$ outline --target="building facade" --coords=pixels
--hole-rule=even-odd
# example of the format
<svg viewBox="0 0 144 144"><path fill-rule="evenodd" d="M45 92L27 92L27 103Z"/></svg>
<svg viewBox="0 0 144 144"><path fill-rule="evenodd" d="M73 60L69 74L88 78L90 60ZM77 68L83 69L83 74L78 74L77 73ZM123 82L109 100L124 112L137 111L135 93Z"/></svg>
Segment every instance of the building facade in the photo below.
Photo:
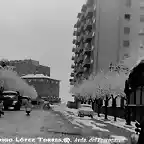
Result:
<svg viewBox="0 0 144 144"><path fill-rule="evenodd" d="M50 101L51 102L59 102L60 100L59 95L60 81L55 79L53 79L47 76L45 76L42 74L38 74L32 75L34 74L30 74L28 75L22 76L22 80L23 78L28 84L33 86L36 90L39 98L46 99Z"/></svg>
<svg viewBox="0 0 144 144"><path fill-rule="evenodd" d="M50 67L41 65L40 66L39 61L31 60L31 59L29 60L13 60L9 61L9 65L13 67L13 70L17 72L20 76L30 74L41 74L45 75L50 76Z"/></svg>
<svg viewBox="0 0 144 144"><path fill-rule="evenodd" d="M41 65L40 66L39 61L31 60L31 59L29 60L12 60L7 63L9 63L7 68L9 69L10 68L18 74L23 79L30 85L34 86L34 87L37 92L39 98L41 98L49 100L51 102L58 102L60 101L59 94L60 85L60 81L55 79L50 78L50 67Z"/></svg>
<svg viewBox="0 0 144 144"><path fill-rule="evenodd" d="M74 46L72 49L73 55L72 57L73 63L71 66L72 70L71 77L73 77L69 80L71 85L81 82L84 78L88 78L91 73L96 73L101 70L108 72L110 63L116 64L120 62L129 57L132 51L137 53L138 49L143 49L144 45L144 0L87 0L86 4L82 5L81 12L77 16L78 20L74 26L74 33L73 31L74 38L73 42Z"/></svg>

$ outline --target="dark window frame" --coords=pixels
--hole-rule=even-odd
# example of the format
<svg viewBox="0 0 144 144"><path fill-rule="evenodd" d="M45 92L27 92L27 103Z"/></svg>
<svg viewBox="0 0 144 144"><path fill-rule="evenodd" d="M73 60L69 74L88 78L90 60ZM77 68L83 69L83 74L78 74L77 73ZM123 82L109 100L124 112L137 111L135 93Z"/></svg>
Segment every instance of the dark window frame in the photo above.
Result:
<svg viewBox="0 0 144 144"><path fill-rule="evenodd" d="M124 27L124 34L130 34L130 27Z"/></svg>
<svg viewBox="0 0 144 144"><path fill-rule="evenodd" d="M140 17L140 22L144 22L144 14L141 14Z"/></svg>
<svg viewBox="0 0 144 144"><path fill-rule="evenodd" d="M131 19L131 14L127 13L124 14L124 19L128 21L132 20Z"/></svg>
<svg viewBox="0 0 144 144"><path fill-rule="evenodd" d="M130 45L130 41L128 40L123 40L123 47L129 47Z"/></svg>

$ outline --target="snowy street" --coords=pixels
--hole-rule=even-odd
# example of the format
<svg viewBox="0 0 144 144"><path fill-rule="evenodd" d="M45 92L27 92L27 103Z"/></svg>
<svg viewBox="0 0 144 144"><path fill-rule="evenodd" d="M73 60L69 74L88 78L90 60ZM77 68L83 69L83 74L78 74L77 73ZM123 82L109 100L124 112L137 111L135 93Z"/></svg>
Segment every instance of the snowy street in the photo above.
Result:
<svg viewBox="0 0 144 144"><path fill-rule="evenodd" d="M117 122L114 122L112 118L113 117L108 117L108 119L109 120L105 121L103 116L102 115L99 119L96 114L93 119L92 119L88 117L84 117L82 118L77 116L77 110L75 109L70 109L66 107L64 105L62 106L53 107L54 111L58 111L63 114L63 116L67 118L71 123L77 127L79 127L83 130L81 131L82 135L91 135L104 138L114 138L120 140L122 142L127 141L132 133L134 132L134 128L133 126L129 127L128 126L124 126L124 121L121 119L117 119Z"/></svg>

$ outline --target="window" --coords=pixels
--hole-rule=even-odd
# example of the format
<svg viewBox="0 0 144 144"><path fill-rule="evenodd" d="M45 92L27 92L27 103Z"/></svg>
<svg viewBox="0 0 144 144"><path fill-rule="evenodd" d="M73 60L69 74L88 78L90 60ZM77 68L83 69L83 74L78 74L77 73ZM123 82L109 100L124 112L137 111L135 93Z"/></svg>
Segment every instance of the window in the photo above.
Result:
<svg viewBox="0 0 144 144"><path fill-rule="evenodd" d="M144 29L142 29L139 31L139 35L144 35Z"/></svg>
<svg viewBox="0 0 144 144"><path fill-rule="evenodd" d="M124 48L125 47L129 47L130 43L129 40L124 40L123 43Z"/></svg>
<svg viewBox="0 0 144 144"><path fill-rule="evenodd" d="M124 59L127 58L129 58L129 54L127 53L124 54Z"/></svg>
<svg viewBox="0 0 144 144"><path fill-rule="evenodd" d="M124 27L124 34L129 34L130 32L130 28L128 27Z"/></svg>
<svg viewBox="0 0 144 144"><path fill-rule="evenodd" d="M144 22L144 15L140 15L140 22Z"/></svg>
<svg viewBox="0 0 144 144"><path fill-rule="evenodd" d="M124 18L129 21L131 19L131 15L130 14L126 14L125 13Z"/></svg>
<svg viewBox="0 0 144 144"><path fill-rule="evenodd" d="M140 48L143 49L144 47L144 42L142 41L140 41Z"/></svg>
<svg viewBox="0 0 144 144"><path fill-rule="evenodd" d="M127 7L131 7L132 3L132 1L130 0L126 0L126 5Z"/></svg>
<svg viewBox="0 0 144 144"><path fill-rule="evenodd" d="M140 5L140 9L144 9L144 2L141 2Z"/></svg>

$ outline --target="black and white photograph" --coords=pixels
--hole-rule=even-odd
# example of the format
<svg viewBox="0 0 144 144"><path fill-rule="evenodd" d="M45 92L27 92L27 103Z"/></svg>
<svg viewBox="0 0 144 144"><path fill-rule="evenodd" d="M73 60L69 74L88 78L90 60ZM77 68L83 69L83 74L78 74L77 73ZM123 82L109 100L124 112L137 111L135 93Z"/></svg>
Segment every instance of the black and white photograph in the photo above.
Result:
<svg viewBox="0 0 144 144"><path fill-rule="evenodd" d="M144 144L144 48L144 0L0 0L0 101L0 144L85 144Z"/></svg>

